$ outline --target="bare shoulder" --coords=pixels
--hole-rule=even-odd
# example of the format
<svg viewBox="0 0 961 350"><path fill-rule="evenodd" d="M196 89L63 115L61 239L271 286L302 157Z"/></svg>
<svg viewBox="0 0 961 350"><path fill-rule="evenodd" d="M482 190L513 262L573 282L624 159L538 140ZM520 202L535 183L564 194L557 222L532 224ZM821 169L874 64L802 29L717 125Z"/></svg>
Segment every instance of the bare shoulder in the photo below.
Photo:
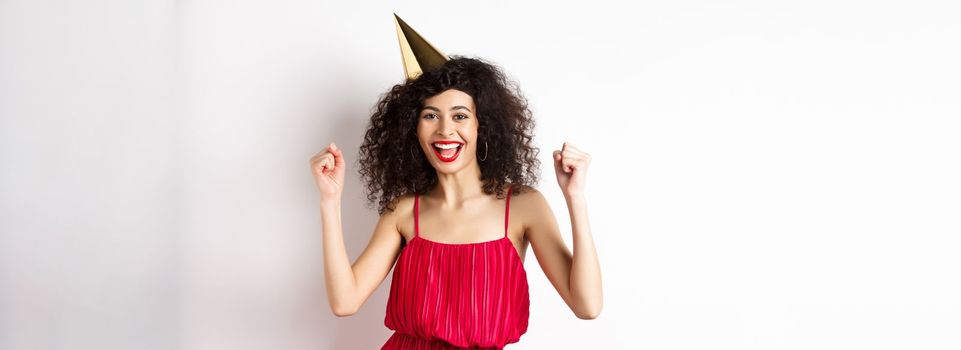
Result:
<svg viewBox="0 0 961 350"><path fill-rule="evenodd" d="M387 209L383 215L401 216L402 217L406 209L407 214L411 213L414 201L414 194L406 194L394 198L389 206L394 209L392 210Z"/></svg>
<svg viewBox="0 0 961 350"><path fill-rule="evenodd" d="M536 188L524 185L513 185L513 188L511 196L511 205L515 204L528 206L531 205L535 206L545 204L546 200L543 194Z"/></svg>
<svg viewBox="0 0 961 350"><path fill-rule="evenodd" d="M512 217L517 217L524 225L525 229L531 225L535 225L541 220L545 220L545 213L550 213L551 210L545 197L540 191L533 187L522 185L515 185L511 197L511 213Z"/></svg>
<svg viewBox="0 0 961 350"><path fill-rule="evenodd" d="M407 194L396 197L392 202L390 206L394 210L386 210L382 215L382 220L390 220L395 226L397 231L403 236L405 240L409 240L414 236L413 231L413 218L414 194Z"/></svg>

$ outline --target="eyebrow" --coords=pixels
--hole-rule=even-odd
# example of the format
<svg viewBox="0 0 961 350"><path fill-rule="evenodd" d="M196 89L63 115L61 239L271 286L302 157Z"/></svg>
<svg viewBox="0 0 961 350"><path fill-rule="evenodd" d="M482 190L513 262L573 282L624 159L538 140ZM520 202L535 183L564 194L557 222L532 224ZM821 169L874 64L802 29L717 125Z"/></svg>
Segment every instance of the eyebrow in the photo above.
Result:
<svg viewBox="0 0 961 350"><path fill-rule="evenodd" d="M459 105L451 108L451 110L462 109L472 112L470 109L464 106ZM421 109L429 109L435 111L440 112L440 109L436 107L432 106L426 106Z"/></svg>

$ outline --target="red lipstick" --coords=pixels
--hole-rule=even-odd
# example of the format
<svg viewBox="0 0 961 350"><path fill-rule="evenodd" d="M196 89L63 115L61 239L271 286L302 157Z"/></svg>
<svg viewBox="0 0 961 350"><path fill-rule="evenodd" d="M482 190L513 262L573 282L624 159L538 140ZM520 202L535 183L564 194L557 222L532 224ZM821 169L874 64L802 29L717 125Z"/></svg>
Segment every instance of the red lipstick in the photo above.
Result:
<svg viewBox="0 0 961 350"><path fill-rule="evenodd" d="M464 147L464 143L457 141L444 140L431 143L431 147L433 150L437 159L443 162L447 163L455 161L458 157L461 151ZM455 150L453 154L448 157L446 157L442 154L442 150L435 146L435 144L446 145L455 144L459 146ZM447 153L451 153L448 150Z"/></svg>

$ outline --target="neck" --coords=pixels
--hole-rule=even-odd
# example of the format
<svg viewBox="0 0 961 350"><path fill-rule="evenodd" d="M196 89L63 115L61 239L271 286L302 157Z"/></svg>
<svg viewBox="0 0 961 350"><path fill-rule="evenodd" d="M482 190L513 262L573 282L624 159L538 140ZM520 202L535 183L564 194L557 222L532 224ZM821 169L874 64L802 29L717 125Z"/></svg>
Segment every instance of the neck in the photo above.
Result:
<svg viewBox="0 0 961 350"><path fill-rule="evenodd" d="M437 173L438 179L438 184L426 194L435 199L441 201L442 207L460 207L466 202L470 200L485 196L482 189L482 185L480 169L476 162L455 173Z"/></svg>

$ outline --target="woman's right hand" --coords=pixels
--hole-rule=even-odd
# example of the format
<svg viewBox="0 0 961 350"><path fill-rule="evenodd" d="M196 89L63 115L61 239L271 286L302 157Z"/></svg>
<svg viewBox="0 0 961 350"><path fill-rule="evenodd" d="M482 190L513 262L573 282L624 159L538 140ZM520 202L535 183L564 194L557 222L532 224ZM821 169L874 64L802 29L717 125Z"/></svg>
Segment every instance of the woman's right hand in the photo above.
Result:
<svg viewBox="0 0 961 350"><path fill-rule="evenodd" d="M343 192L346 163L344 160L342 152L333 142L327 148L311 157L310 162L313 176L314 176L316 185L321 195L321 200L334 200L339 201Z"/></svg>

